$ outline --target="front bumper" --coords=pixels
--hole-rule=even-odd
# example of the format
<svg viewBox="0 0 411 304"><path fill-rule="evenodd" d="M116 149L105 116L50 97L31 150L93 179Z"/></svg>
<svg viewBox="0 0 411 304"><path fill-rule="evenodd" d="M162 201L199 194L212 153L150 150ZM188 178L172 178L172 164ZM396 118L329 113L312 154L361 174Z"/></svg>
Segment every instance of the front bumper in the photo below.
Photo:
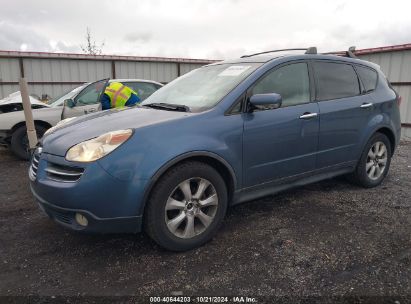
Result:
<svg viewBox="0 0 411 304"><path fill-rule="evenodd" d="M31 190L37 201L41 210L52 219L59 224L72 230L89 232L94 233L136 233L141 231L142 221L142 216L125 217L117 218L100 218L86 210L62 208L47 202L36 194L36 193L31 186ZM88 226L80 226L75 219L76 212L87 218L88 222Z"/></svg>
<svg viewBox="0 0 411 304"><path fill-rule="evenodd" d="M8 130L0 130L0 145L6 146L10 145L11 132Z"/></svg>
<svg viewBox="0 0 411 304"><path fill-rule="evenodd" d="M40 207L50 217L60 224L71 229L105 233L141 232L143 208L143 197L147 180L137 179L121 180L111 175L96 162L85 164L76 164L76 171L64 171L74 168L74 164L66 161L63 157L42 153L34 156L29 170L30 186L33 194L39 203ZM79 225L75 219L76 212L87 218L89 224L85 227ZM51 172L70 174L81 172L81 177L74 176L74 180L68 175L56 175Z"/></svg>

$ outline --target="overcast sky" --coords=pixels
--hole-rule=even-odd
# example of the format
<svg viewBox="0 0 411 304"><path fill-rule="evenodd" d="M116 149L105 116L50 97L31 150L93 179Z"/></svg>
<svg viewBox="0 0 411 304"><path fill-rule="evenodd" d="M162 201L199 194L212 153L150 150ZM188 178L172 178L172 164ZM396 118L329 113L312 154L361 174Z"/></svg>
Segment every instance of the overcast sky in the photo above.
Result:
<svg viewBox="0 0 411 304"><path fill-rule="evenodd" d="M322 51L343 50L352 45L363 48L397 44L411 43L411 1L371 1L318 0L302 1L232 0L139 0L132 1L120 0L113 1L95 0L70 1L62 0L39 0L33 1L11 0L0 0L0 50L44 51L81 53L80 44L84 44L86 28L90 28L93 36L98 43L105 41L103 54L221 59L235 57L247 53L279 48L316 46Z"/></svg>

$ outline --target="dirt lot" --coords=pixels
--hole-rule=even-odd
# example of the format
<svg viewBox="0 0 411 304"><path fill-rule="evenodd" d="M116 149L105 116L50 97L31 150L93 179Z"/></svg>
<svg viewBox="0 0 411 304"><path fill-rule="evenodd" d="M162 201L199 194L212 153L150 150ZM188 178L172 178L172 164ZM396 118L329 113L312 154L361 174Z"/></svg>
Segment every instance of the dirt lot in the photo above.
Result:
<svg viewBox="0 0 411 304"><path fill-rule="evenodd" d="M179 292L185 295L295 295L299 296L344 295L394 295L411 296L411 143L402 143L394 158L389 176L379 188L364 189L351 185L342 179L329 180L231 208L220 232L213 241L198 249L184 253L173 253L162 250L144 235L87 235L66 231L44 216L38 208L29 190L27 174L28 164L17 160L6 150L0 150L0 295L171 295Z"/></svg>

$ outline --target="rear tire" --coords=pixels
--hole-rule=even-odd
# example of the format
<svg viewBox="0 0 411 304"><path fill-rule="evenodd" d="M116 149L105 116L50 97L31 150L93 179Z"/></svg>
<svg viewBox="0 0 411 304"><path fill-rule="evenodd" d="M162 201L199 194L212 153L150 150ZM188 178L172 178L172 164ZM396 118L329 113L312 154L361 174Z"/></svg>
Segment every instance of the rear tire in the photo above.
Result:
<svg viewBox="0 0 411 304"><path fill-rule="evenodd" d="M23 160L29 160L30 158L30 154L28 142L27 132L26 125L24 125L19 127L12 133L11 142L11 149L14 154L19 158ZM41 138L44 134L47 129L45 127L38 125L35 126L35 127L38 139L39 138Z"/></svg>
<svg viewBox="0 0 411 304"><path fill-rule="evenodd" d="M358 185L367 188L375 187L381 184L387 174L388 173L391 161L391 144L387 136L381 133L375 133L369 140L365 146L360 159L354 172L349 177L349 179Z"/></svg>
<svg viewBox="0 0 411 304"><path fill-rule="evenodd" d="M227 189L224 181L218 172L213 168L205 163L194 161L189 161L176 166L163 175L153 189L146 207L144 220L145 230L152 239L163 248L174 251L185 251L200 246L208 241L215 235L225 216L227 207Z"/></svg>

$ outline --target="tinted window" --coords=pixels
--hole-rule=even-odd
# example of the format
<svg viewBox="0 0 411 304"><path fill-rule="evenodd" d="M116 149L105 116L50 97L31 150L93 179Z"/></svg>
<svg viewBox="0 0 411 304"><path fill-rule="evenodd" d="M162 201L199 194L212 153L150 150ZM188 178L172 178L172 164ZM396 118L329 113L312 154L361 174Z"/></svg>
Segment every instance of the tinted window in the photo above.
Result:
<svg viewBox="0 0 411 304"><path fill-rule="evenodd" d="M310 98L309 83L308 68L306 63L297 63L284 66L274 70L266 75L260 80L258 82L253 89L252 94L277 93L282 96L282 107L290 106L309 102Z"/></svg>
<svg viewBox="0 0 411 304"><path fill-rule="evenodd" d="M365 92L369 92L375 89L377 84L377 74L374 70L367 68L359 66L356 66L357 71L362 82L363 83Z"/></svg>
<svg viewBox="0 0 411 304"><path fill-rule="evenodd" d="M318 100L325 100L334 99L359 95L360 91L358 78L352 66L348 64L344 64L325 62L315 62L315 70L318 83L317 86L318 90L317 95Z"/></svg>
<svg viewBox="0 0 411 304"><path fill-rule="evenodd" d="M144 100L152 94L157 90L158 90L159 86L155 84L151 83L143 82L128 82L123 84L129 87L135 91L137 93L141 100Z"/></svg>

